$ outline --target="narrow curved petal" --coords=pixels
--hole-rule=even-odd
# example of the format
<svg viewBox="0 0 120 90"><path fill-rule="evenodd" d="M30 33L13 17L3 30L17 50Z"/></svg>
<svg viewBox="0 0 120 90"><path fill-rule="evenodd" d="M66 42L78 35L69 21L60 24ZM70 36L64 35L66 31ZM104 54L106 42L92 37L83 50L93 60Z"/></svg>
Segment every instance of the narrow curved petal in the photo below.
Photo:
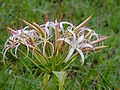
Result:
<svg viewBox="0 0 120 90"><path fill-rule="evenodd" d="M70 58L73 53L75 49L73 48L71 48L65 60L65 62L67 62L69 58Z"/></svg>
<svg viewBox="0 0 120 90"><path fill-rule="evenodd" d="M91 32L91 36L90 36L91 38L93 34L94 35L98 38L98 34L94 33L96 32L91 29L86 27L81 28L84 30L81 30L81 31L85 30Z"/></svg>
<svg viewBox="0 0 120 90"><path fill-rule="evenodd" d="M72 24L68 22L59 22L62 24L67 24L71 26L72 27L74 27L73 24Z"/></svg>
<svg viewBox="0 0 120 90"><path fill-rule="evenodd" d="M61 29L64 33L64 29L62 23L60 23L60 31Z"/></svg>
<svg viewBox="0 0 120 90"><path fill-rule="evenodd" d="M82 51L78 48L75 49L80 53L82 60L82 66L84 63L84 55Z"/></svg>
<svg viewBox="0 0 120 90"><path fill-rule="evenodd" d="M94 47L90 44L85 43L78 45L78 48L83 47L88 47L92 48Z"/></svg>
<svg viewBox="0 0 120 90"><path fill-rule="evenodd" d="M45 25L45 29L49 37L50 33L50 32L47 27L53 27L55 30L55 24L52 22L47 22Z"/></svg>
<svg viewBox="0 0 120 90"><path fill-rule="evenodd" d="M32 58L33 56L33 54L36 47L40 44L44 42L45 41L41 41L37 43L33 49L32 54Z"/></svg>
<svg viewBox="0 0 120 90"><path fill-rule="evenodd" d="M67 38L60 38L56 40L58 41L63 40L64 41L71 45L71 41Z"/></svg>
<svg viewBox="0 0 120 90"><path fill-rule="evenodd" d="M49 37L49 31L47 27L45 27L45 29Z"/></svg>
<svg viewBox="0 0 120 90"><path fill-rule="evenodd" d="M51 27L55 29L55 23L54 22L50 22L49 27Z"/></svg>
<svg viewBox="0 0 120 90"><path fill-rule="evenodd" d="M2 55L3 53L4 52L6 48L11 47L8 45L4 45L4 47L2 51Z"/></svg>
<svg viewBox="0 0 120 90"><path fill-rule="evenodd" d="M74 27L71 23L67 22L60 22L60 29L64 32L65 31L63 27L63 24L67 24L71 26L73 29Z"/></svg>
<svg viewBox="0 0 120 90"><path fill-rule="evenodd" d="M10 49L11 54L17 58L17 57L14 53L13 55L13 50L12 52L13 48Z"/></svg>
<svg viewBox="0 0 120 90"><path fill-rule="evenodd" d="M84 39L84 34L82 34L81 37L78 38L78 43L81 43Z"/></svg>
<svg viewBox="0 0 120 90"><path fill-rule="evenodd" d="M19 43L16 47L15 52L15 56L17 56L17 52L18 46L21 44Z"/></svg>
<svg viewBox="0 0 120 90"><path fill-rule="evenodd" d="M46 42L44 42L43 49L43 56L45 56L45 50Z"/></svg>
<svg viewBox="0 0 120 90"><path fill-rule="evenodd" d="M23 31L29 28L29 26L25 26L27 27L24 27Z"/></svg>
<svg viewBox="0 0 120 90"><path fill-rule="evenodd" d="M75 41L76 40L76 36L74 32L70 30L67 30L71 33L72 33L74 40Z"/></svg>
<svg viewBox="0 0 120 90"><path fill-rule="evenodd" d="M3 54L3 57L6 58L7 58L5 55L7 51L10 47L9 47L7 48L6 48Z"/></svg>

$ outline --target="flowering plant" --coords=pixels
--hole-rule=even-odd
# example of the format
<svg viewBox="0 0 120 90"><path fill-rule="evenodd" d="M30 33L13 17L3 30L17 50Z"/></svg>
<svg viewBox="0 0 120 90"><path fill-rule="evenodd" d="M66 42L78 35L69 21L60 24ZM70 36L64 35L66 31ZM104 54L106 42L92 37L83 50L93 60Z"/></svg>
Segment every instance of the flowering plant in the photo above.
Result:
<svg viewBox="0 0 120 90"><path fill-rule="evenodd" d="M66 74L65 70L73 63L76 57L76 56L80 55L82 64L80 65L83 65L84 61L84 54L88 52L89 51L99 50L107 47L108 46L103 46L103 40L104 40L110 37L104 37L100 35L95 33L96 32L92 30L86 26L84 25L90 20L91 16L90 17L86 19L86 20L76 27L72 24L68 22L57 22L57 19L54 24L54 22L46 22L45 24L39 25L34 22L31 24L28 22L22 19L21 20L27 25L25 28L21 27L20 30L14 30L9 27L7 27L8 31L12 34L11 35L7 40L4 46L3 53L4 58L6 58L6 52L10 49L12 55L16 57L17 59L17 51L19 51L21 53L39 68L43 71L46 72L44 76L43 88L44 90L49 80L50 76L51 74L51 76L55 82L57 82L59 87L59 90L62 90L63 88L65 78ZM26 47L27 51L27 54L26 54L21 50L17 47L21 46ZM102 41L102 45L101 46L97 46L97 42L98 43ZM29 53L31 53L33 57L32 60L29 56ZM14 48L14 53L13 51ZM53 77L55 76L56 78Z"/></svg>

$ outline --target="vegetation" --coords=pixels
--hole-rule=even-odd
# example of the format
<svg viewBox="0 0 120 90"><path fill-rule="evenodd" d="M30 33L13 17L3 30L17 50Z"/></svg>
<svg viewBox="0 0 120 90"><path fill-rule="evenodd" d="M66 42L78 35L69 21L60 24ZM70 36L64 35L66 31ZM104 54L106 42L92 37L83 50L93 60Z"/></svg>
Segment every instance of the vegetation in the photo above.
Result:
<svg viewBox="0 0 120 90"><path fill-rule="evenodd" d="M83 66L80 66L79 59L80 57L78 56L75 61L70 67L67 71L67 79L65 82L65 87L64 85L65 90L78 89L116 89L116 90L120 88L120 55L120 46L119 48L120 40L120 34L119 30L120 26L119 24L120 16L119 18L120 10L119 12L120 6L120 1L118 0L68 0L34 0L0 0L0 55L0 88L4 90L5 89L11 90L14 89L21 89L41 89L42 85L42 82L44 73L42 72L29 61L27 59L23 59L23 55L19 53L19 58L17 59L8 52L7 55L8 59L5 60L6 64L4 66L2 52L3 46L6 40L9 36L8 31L7 33L6 28L9 24L10 27L16 26L14 27L20 28L19 25L20 21L18 20L21 18L25 19L27 21L33 21L40 24L43 24L47 18L51 20L58 18L62 15L62 21L66 21L70 22L75 23L75 19L77 24L81 23L84 20L90 16L93 15L92 19L87 23L88 28L89 27L95 25L97 26L91 28L102 35L107 36L113 36L113 37L105 41L105 45L108 45L108 48L98 52L89 53L85 60L86 60ZM53 83L49 82L48 87L53 85L51 84Z"/></svg>

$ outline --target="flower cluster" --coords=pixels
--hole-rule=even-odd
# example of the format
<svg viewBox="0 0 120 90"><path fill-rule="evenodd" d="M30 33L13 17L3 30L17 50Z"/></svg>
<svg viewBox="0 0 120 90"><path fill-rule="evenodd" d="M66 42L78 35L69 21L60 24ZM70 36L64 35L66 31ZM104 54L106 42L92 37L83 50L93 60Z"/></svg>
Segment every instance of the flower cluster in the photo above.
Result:
<svg viewBox="0 0 120 90"><path fill-rule="evenodd" d="M92 17L90 17L86 19L86 20L76 27L72 24L68 22L60 22L58 23L56 19L55 23L53 22L46 22L45 24L39 25L34 22L31 24L28 22L22 19L21 19L27 26L24 28L20 28L20 30L14 30L8 27L8 31L12 34L11 35L7 40L4 46L3 53L4 58L6 54L6 53L10 48L11 53L16 57L18 57L17 55L17 51L19 51L36 65L41 69L45 71L51 72L52 71L57 71L64 70L73 62L77 55L81 55L81 60L83 65L84 61L84 54L89 51L98 50L105 48L107 46L103 46L103 42L101 47L96 44L110 37L104 37L100 35L95 33L96 32L92 30L86 26L85 25L89 20ZM26 54L23 52L17 47L22 46L23 46L27 48L27 54ZM29 51L33 55L35 59L30 59L29 56ZM14 52L13 54L13 49L15 49Z"/></svg>

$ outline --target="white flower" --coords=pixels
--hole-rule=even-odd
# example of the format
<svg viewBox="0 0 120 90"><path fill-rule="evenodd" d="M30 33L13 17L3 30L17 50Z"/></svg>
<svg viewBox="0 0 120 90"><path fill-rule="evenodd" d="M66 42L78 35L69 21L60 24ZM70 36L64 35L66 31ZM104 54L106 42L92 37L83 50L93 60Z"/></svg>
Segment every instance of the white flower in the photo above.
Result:
<svg viewBox="0 0 120 90"><path fill-rule="evenodd" d="M83 34L79 37L77 38L74 33L73 31L69 30L70 34L71 32L73 36L73 40L67 39L69 38L59 38L57 41L63 40L64 41L70 45L71 47L71 49L70 49L68 54L66 58L65 57L65 62L69 60L69 59L72 55L75 50L77 50L81 56L82 58L82 65L84 62L84 55L80 48L87 47L93 48L93 46L87 43L83 43L84 39L84 34Z"/></svg>

